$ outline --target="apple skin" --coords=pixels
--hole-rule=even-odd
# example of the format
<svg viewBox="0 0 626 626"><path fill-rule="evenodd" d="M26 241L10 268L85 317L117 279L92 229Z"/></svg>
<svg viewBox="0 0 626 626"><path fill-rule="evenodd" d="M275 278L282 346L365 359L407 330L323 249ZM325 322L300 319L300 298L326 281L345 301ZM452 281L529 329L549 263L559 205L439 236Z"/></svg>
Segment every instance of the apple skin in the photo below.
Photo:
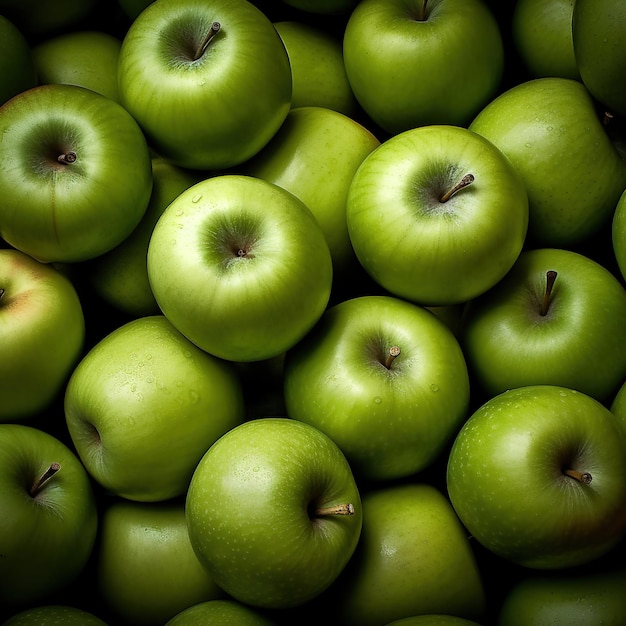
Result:
<svg viewBox="0 0 626 626"><path fill-rule="evenodd" d="M184 501L178 499L161 502L144 503L116 499L108 503L100 515L100 533L95 564L99 597L111 618L126 624L145 625L162 624L184 609L201 602L217 599L224 595L197 559L189 541L184 509Z"/></svg>
<svg viewBox="0 0 626 626"><path fill-rule="evenodd" d="M617 417L626 434L626 378L612 400L610 407L611 412Z"/></svg>
<svg viewBox="0 0 626 626"><path fill-rule="evenodd" d="M626 51L623 44L624 30L626 26L626 5L620 0L576 0L572 22L572 35L575 58L582 81L594 98L616 115L626 116L626 85L624 79L626 72Z"/></svg>
<svg viewBox="0 0 626 626"><path fill-rule="evenodd" d="M611 226L612 242L614 251L614 255L620 272L624 281L626 281L626 189L620 197L616 206Z"/></svg>
<svg viewBox="0 0 626 626"><path fill-rule="evenodd" d="M585 565L609 552L623 537L626 524L626 438L613 414L596 400L580 392L552 385L538 385L513 389L489 399L470 416L455 439L448 458L447 479L448 495L457 514L472 536L490 552L514 564L540 570L553 570ZM590 473L592 481L588 483L565 474L568 470Z"/></svg>
<svg viewBox="0 0 626 626"><path fill-rule="evenodd" d="M468 303L464 314L461 341L472 380L485 399L512 388L538 384L565 386L585 393L604 403L610 400L626 376L626 290L612 273L594 260L571 250L547 248L524 251L506 277L489 292ZM557 274L546 315L541 310L546 290L546 273L555 270Z"/></svg>
<svg viewBox="0 0 626 626"><path fill-rule="evenodd" d="M275 622L267 618L256 609L231 599L217 599L199 603L182 611L167 622L164 626L276 626Z"/></svg>
<svg viewBox="0 0 626 626"><path fill-rule="evenodd" d="M181 194L167 207L154 229L149 245L147 258L148 274L154 296L164 314L179 331L202 349L222 359L241 362L264 360L280 355L300 340L317 321L324 311L330 298L333 275L331 254L320 226L309 208L290 192L265 180L246 175L226 174L201 181Z"/></svg>
<svg viewBox="0 0 626 626"><path fill-rule="evenodd" d="M4 198L0 211L0 234L9 244L43 262L79 262L105 253L125 239L140 221L149 201L152 184L150 153L142 131L128 112L116 102L91 90L74 85L39 85L14 97L0 108L0 191ZM74 161L58 162L63 155L74 156Z"/></svg>
<svg viewBox="0 0 626 626"><path fill-rule="evenodd" d="M517 0L514 4L512 16L512 32L515 48L523 62L526 69L532 78L547 77L558 77L579 80L580 76L574 53L572 30L572 19L575 0Z"/></svg>
<svg viewBox="0 0 626 626"><path fill-rule="evenodd" d="M94 345L75 368L65 391L65 413L68 430L76 450L91 476L108 492L134 501L153 502L181 496L185 493L197 462L216 439L243 419L244 407L239 380L230 365L202 351L186 339L161 314L134 319L117 328Z"/></svg>
<svg viewBox="0 0 626 626"><path fill-rule="evenodd" d="M291 68L286 50L271 21L256 7L245 0L183 0L176 2L153 2L132 22L123 39L118 72L121 101L142 127L151 146L160 154L179 166L203 170L220 170L236 166L255 155L279 129L291 106L292 86ZM221 24L221 28L198 59L194 61L194 52L203 42L213 23Z"/></svg>
<svg viewBox="0 0 626 626"><path fill-rule="evenodd" d="M350 467L338 446L327 436L310 425L286 418L259 418L244 423L225 434L207 451L194 472L186 498L186 515L191 543L198 557L217 584L233 598L254 607L284 609L301 605L320 594L333 583L354 552L361 532L362 515L359 491ZM352 514L321 514L319 508L352 504Z"/></svg>
<svg viewBox="0 0 626 626"><path fill-rule="evenodd" d="M587 89L578 81L557 77L547 77L529 80L515 85L489 102L469 125L470 129L486 137L505 153L525 182L529 201L529 220L527 243L529 247L572 247L589 240L611 218L617 202L626 185L626 162L608 136L596 111L595 104Z"/></svg>
<svg viewBox="0 0 626 626"><path fill-rule="evenodd" d="M375 123L391 135L428 124L444 124L465 126L496 93L503 75L504 49L499 24L486 4L480 0L431 0L426 7L425 19L420 19L423 0L361 0L351 13L345 29L343 41L344 61L349 82L360 105Z"/></svg>
<svg viewBox="0 0 626 626"><path fill-rule="evenodd" d="M393 484L367 491L362 495L363 525L360 543L351 560L332 590L331 605L339 623L349 626L376 626L406 617L443 612L468 619L480 621L485 611L485 594L478 563L467 535L444 493L429 483Z"/></svg>
<svg viewBox="0 0 626 626"><path fill-rule="evenodd" d="M352 118L326 107L309 106L292 109L279 130L266 146L250 161L244 165L244 173L278 185L297 196L313 213L322 229L331 253L335 278L345 277L349 280L358 265L350 239L346 219L346 206L349 188L355 173L362 162L381 143L374 134Z"/></svg>
<svg viewBox="0 0 626 626"><path fill-rule="evenodd" d="M2 626L57 626L61 624L65 626L107 626L107 623L91 612L71 605L50 604L28 608L13 615L8 619L2 622Z"/></svg>
<svg viewBox="0 0 626 626"><path fill-rule="evenodd" d="M117 70L121 45L121 40L109 32L77 30L63 33L46 39L35 45L32 52L40 84L72 84L91 89L117 102L120 101L117 80Z"/></svg>
<svg viewBox="0 0 626 626"><path fill-rule="evenodd" d="M593 624L601 624L605 626L623 626L626 610L626 599L624 595L626 584L626 571L622 566L609 569L595 569L570 573L566 572L558 572L551 575L529 575L523 578L512 587L505 596L497 617L497 626L526 626L530 624L537 626L549 626L555 624L563 624L569 626L587 626Z"/></svg>
<svg viewBox="0 0 626 626"><path fill-rule="evenodd" d="M60 440L45 431L22 424L0 424L0 509L3 513L0 517L0 581L0 607L20 610L45 602L74 581L86 566L95 544L98 522L98 514L94 492L88 475L73 451ZM36 494L31 495L31 488L53 463L60 463L60 469L46 481Z"/></svg>
<svg viewBox="0 0 626 626"><path fill-rule="evenodd" d="M36 86L38 81L37 73L31 47L27 39L17 26L3 15L0 15L0 105L19 93Z"/></svg>
<svg viewBox="0 0 626 626"><path fill-rule="evenodd" d="M323 431L339 445L358 476L377 481L394 480L419 472L433 463L456 434L467 415L470 392L469 378L463 353L451 331L435 315L419 306L393 297L372 295L358 297L338 303L327 311L313 330L286 354L283 377L285 405L290 417L310 424ZM387 368L385 362L392 346L400 346L400 353Z"/></svg>
<svg viewBox="0 0 626 626"><path fill-rule="evenodd" d="M348 230L355 253L361 264L374 281L393 295L428 306L462 303L476 297L493 286L508 272L524 246L528 220L528 201L523 181L506 157L489 141L464 127L431 125L409 130L389 138L363 160L350 185L346 210ZM475 181L442 203L439 199L470 173Z"/></svg>
<svg viewBox="0 0 626 626"><path fill-rule="evenodd" d="M75 366L81 357L85 341L85 319L80 298L72 282L55 267L40 263L17 249L0 249L0 289L4 290L0 298L0 341L3 357L0 361L0 422L13 422L27 420L44 411L63 390Z"/></svg>

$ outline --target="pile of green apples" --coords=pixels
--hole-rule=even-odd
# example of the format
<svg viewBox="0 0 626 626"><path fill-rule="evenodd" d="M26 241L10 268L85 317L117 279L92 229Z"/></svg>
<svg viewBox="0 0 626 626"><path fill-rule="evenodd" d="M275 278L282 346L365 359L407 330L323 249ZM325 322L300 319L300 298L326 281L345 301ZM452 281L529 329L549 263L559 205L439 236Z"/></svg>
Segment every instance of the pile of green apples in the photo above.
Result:
<svg viewBox="0 0 626 626"><path fill-rule="evenodd" d="M70 0L0 0L0 626L51 624L278 626L308 621L341 626L538 626L550 624L624 626L626 616L626 2L613 0Z"/></svg>

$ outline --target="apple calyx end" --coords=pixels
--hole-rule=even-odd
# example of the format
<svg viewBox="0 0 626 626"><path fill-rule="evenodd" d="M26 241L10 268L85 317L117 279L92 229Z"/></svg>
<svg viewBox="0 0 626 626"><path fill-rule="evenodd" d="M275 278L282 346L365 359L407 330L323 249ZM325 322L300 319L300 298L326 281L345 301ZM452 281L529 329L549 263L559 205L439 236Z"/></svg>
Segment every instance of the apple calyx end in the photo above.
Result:
<svg viewBox="0 0 626 626"><path fill-rule="evenodd" d="M77 154L71 150L66 153L60 154L57 158L58 162L64 165L68 165L76 162L77 158Z"/></svg>
<svg viewBox="0 0 626 626"><path fill-rule="evenodd" d="M583 484L588 485L592 482L592 475L588 472L581 472L577 470L568 469L564 470L564 474L574 479Z"/></svg>
<svg viewBox="0 0 626 626"><path fill-rule="evenodd" d="M351 503L344 503L332 506L324 507L320 507L314 510L314 517L324 517L334 515L343 515L341 516L350 515L354 515L355 511L355 506Z"/></svg>
<svg viewBox="0 0 626 626"><path fill-rule="evenodd" d="M57 462L52 462L42 475L36 480L28 492L31 497L36 497L46 483L61 469L61 465Z"/></svg>
<svg viewBox="0 0 626 626"><path fill-rule="evenodd" d="M555 281L557 277L558 273L554 270L548 270L546 273L546 286L542 303L539 313L542 317L546 316L548 312L550 307L551 297Z"/></svg>
<svg viewBox="0 0 626 626"><path fill-rule="evenodd" d="M221 29L221 23L217 21L213 21L211 25L207 34L196 50L193 57L193 61L199 60L203 55L211 42Z"/></svg>
<svg viewBox="0 0 626 626"><path fill-rule="evenodd" d="M469 173L464 175L462 179L450 189L445 193L443 194L439 200L442 204L446 202L454 195L459 191L473 183L475 179L474 174Z"/></svg>

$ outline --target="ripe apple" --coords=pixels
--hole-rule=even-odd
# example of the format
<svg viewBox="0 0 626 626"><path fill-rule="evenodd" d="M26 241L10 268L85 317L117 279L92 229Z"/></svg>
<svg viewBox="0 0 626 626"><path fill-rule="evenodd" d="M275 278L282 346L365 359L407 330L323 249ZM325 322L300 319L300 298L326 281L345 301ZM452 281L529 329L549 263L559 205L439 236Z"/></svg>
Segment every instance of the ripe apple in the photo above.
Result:
<svg viewBox="0 0 626 626"><path fill-rule="evenodd" d="M393 297L371 295L345 300L328 309L314 329L286 354L283 378L286 409L289 416L317 427L334 440L343 451L357 475L372 480L391 480L417 473L433 463L456 434L467 415L470 391L468 372L461 348L449 328L432 313L417 305Z"/></svg>
<svg viewBox="0 0 626 626"><path fill-rule="evenodd" d="M485 396L490 397L512 388L539 384L560 385L581 391L604 403L608 402L626 377L626 290L612 273L594 260L571 250L543 248L524 251L506 277L492 289L468 304L464 316L461 340L471 377Z"/></svg>
<svg viewBox="0 0 626 626"><path fill-rule="evenodd" d="M164 210L178 195L198 181L198 173L180 168L160 156L152 156L152 170L153 186L148 206L139 224L124 241L110 251L86 263L83 274L91 288L106 302L121 311L135 317L158 314L160 310L152 292L149 281L146 261L148 248L153 229Z"/></svg>
<svg viewBox="0 0 626 626"><path fill-rule="evenodd" d="M76 366L67 386L65 396L65 411L68 430L76 450L91 476L108 492L136 501L159 501L183 495L198 461L216 439L243 419L244 409L239 380L230 365L202 351L185 338L161 314L134 319L111 332L97 343Z"/></svg>
<svg viewBox="0 0 626 626"><path fill-rule="evenodd" d="M7 620L2 622L2 626L53 626L63 624L63 626L107 626L107 623L95 614L91 612L72 605L68 605L51 604L28 608L13 615Z"/></svg>
<svg viewBox="0 0 626 626"><path fill-rule="evenodd" d="M419 126L434 124L466 125L495 94L502 78L504 65L504 50L500 26L488 6L481 0L361 0L351 13L345 28L343 42L344 61L348 79L358 102L375 123L391 135Z"/></svg>
<svg viewBox="0 0 626 626"><path fill-rule="evenodd" d="M588 91L579 81L557 77L545 77L518 83L495 98L482 109L468 127L487 138L505 153L524 181L528 193L530 214L527 241L531 247L571 247L588 240L610 219L620 195L626 187L626 162L610 139Z"/></svg>
<svg viewBox="0 0 626 626"><path fill-rule="evenodd" d="M17 26L6 17L0 13L0 105L19 93L36 86L38 81L32 49L27 39Z"/></svg>
<svg viewBox="0 0 626 626"><path fill-rule="evenodd" d="M626 54L623 42L624 33L626 28L626 4L621 0L577 0L573 11L572 32L574 53L581 79L593 97L615 115L626 116Z"/></svg>
<svg viewBox="0 0 626 626"><path fill-rule="evenodd" d="M428 483L391 484L367 492L362 495L363 523L361 539L352 559L331 591L332 605L340 623L349 626L376 626L414 615L445 613L480 622L485 612L486 598L478 562L466 533L447 498L439 489Z"/></svg>
<svg viewBox="0 0 626 626"><path fill-rule="evenodd" d="M346 74L341 39L319 26L296 20L284 20L273 23L289 55L292 75L292 108L307 106L318 106L332 109L350 117L357 113L357 103Z"/></svg>
<svg viewBox="0 0 626 626"><path fill-rule="evenodd" d="M572 30L572 17L575 0L517 0L514 4L511 23L514 46L526 69L532 78L547 77L558 77L579 80L580 76L574 53Z"/></svg>
<svg viewBox="0 0 626 626"><path fill-rule="evenodd" d="M380 143L373 133L352 118L329 108L311 106L292 109L277 133L257 155L244 166L245 173L276 184L297 196L312 211L323 231L331 253L335 278L350 280L357 263L348 232L346 220L346 206L349 188L356 171L363 161Z"/></svg>
<svg viewBox="0 0 626 626"><path fill-rule="evenodd" d="M164 314L179 331L202 349L218 357L233 361L251 361L269 359L289 349L307 333L323 313L329 300L332 282L332 259L324 235L314 216L305 204L290 192L270 182L247 175L223 174L197 183L181 194L167 207L154 229L149 245L147 258L148 274L154 296Z"/></svg>
<svg viewBox="0 0 626 626"><path fill-rule="evenodd" d="M15 422L31 418L48 407L63 389L71 373L81 356L85 339L85 320L79 295L71 281L54 266L43 264L14 248L0 249L0 342L2 349L0 364L0 422Z"/></svg>
<svg viewBox="0 0 626 626"><path fill-rule="evenodd" d="M612 232L612 241L615 258L623 279L626 281L626 189L620 197L616 206L611 226Z"/></svg>
<svg viewBox="0 0 626 626"><path fill-rule="evenodd" d="M240 164L258 152L280 127L291 106L292 85L291 70L286 50L271 21L255 6L245 0L181 0L177 2L155 2L146 7L131 24L123 39L118 72L121 101L142 127L152 147L160 154L180 166L204 170L224 169Z"/></svg>
<svg viewBox="0 0 626 626"><path fill-rule="evenodd" d="M38 86L17 95L0 108L0 189L3 199L0 209L0 234L9 244L44 262L77 262L100 255L116 246L135 228L146 210L152 186L150 152L140 128L128 112L113 100L84 87L54 84Z"/></svg>
<svg viewBox="0 0 626 626"><path fill-rule="evenodd" d="M190 544L185 518L184 501L178 499L161 502L140 503L121 499L115 499L106 505L100 516L100 535L95 562L99 596L109 615L117 621L126 624L143 625L163 624L179 612L198 603L219 598L224 595L200 563Z"/></svg>
<svg viewBox="0 0 626 626"><path fill-rule="evenodd" d="M374 280L393 295L429 306L461 303L476 297L494 285L508 272L524 246L528 218L528 201L523 181L506 157L493 144L466 128L443 125L430 125L409 130L387 139L367 157L359 167L350 186L347 203L347 224L352 245L361 264Z"/></svg>
<svg viewBox="0 0 626 626"><path fill-rule="evenodd" d="M92 30L72 30L44 39L33 47L33 56L40 84L73 84L91 89L118 102L119 94L117 82L117 69L122 40L110 33Z"/></svg>
<svg viewBox="0 0 626 626"><path fill-rule="evenodd" d="M448 495L457 514L472 536L489 551L506 560L524 567L549 570L585 565L610 551L623 537L626 524L626 437L614 415L598 401L578 391L551 385L537 385L513 389L491 398L479 407L462 427L452 446L448 460L447 477Z"/></svg>
<svg viewBox="0 0 626 626"><path fill-rule="evenodd" d="M287 608L300 605L315 597L331 585L350 559L359 539L362 521L360 495L350 467L340 449L329 437L310 425L286 418L260 418L245 422L229 431L211 446L199 463L193 475L186 498L186 515L191 543L197 555L219 587L236 600L260 608Z"/></svg>
<svg viewBox="0 0 626 626"><path fill-rule="evenodd" d="M0 556L0 607L21 610L46 601L75 580L84 569L91 555L96 538L98 518L95 496L87 473L74 453L60 440L45 431L22 424L0 424Z"/></svg>
<svg viewBox="0 0 626 626"><path fill-rule="evenodd" d="M165 626L222 626L230 624L234 626L276 626L275 622L266 617L257 609L231 599L217 599L199 603L189 607L167 621Z"/></svg>

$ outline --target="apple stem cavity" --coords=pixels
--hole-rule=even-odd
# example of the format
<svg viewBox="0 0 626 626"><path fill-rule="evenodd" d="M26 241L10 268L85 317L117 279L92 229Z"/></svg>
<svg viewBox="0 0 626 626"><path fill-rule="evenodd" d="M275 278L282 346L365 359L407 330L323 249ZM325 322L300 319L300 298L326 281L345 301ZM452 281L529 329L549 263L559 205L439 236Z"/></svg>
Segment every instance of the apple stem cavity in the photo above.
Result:
<svg viewBox="0 0 626 626"><path fill-rule="evenodd" d="M462 189L468 186L474 182L475 178L473 174L469 173L464 176L460 181L449 190L440 198L440 202L443 203L447 202L452 196Z"/></svg>
<svg viewBox="0 0 626 626"><path fill-rule="evenodd" d="M564 474L586 485L590 484L592 481L592 475L587 472L581 472L577 470L567 469L564 470Z"/></svg>
<svg viewBox="0 0 626 626"><path fill-rule="evenodd" d="M546 273L546 287L544 295L542 304L539 312L542 317L546 316L549 310L552 292L557 275L557 272L553 270L548 270Z"/></svg>
<svg viewBox="0 0 626 626"><path fill-rule="evenodd" d="M392 346L389 350L388 354L384 363L384 366L389 370L394 360L399 356L401 351L398 346Z"/></svg>
<svg viewBox="0 0 626 626"><path fill-rule="evenodd" d="M57 157L57 161L62 164L66 165L74 163L77 159L76 153L72 151L68 151L67 153L61 154Z"/></svg>
<svg viewBox="0 0 626 626"><path fill-rule="evenodd" d="M314 510L314 517L323 517L337 515L352 515L356 512L353 503L345 503L332 506L324 507L320 507Z"/></svg>
<svg viewBox="0 0 626 626"><path fill-rule="evenodd" d="M43 487L61 468L60 464L54 461L41 476L36 480L28 492L31 497L36 497Z"/></svg>
<svg viewBox="0 0 626 626"><path fill-rule="evenodd" d="M428 0L423 0L420 9L419 13L417 17L417 21L425 21L426 19L426 11Z"/></svg>
<svg viewBox="0 0 626 626"><path fill-rule="evenodd" d="M221 30L221 26L220 22L214 21L211 26L207 34L204 39L198 47L195 52L193 59L193 61L196 61L202 57L209 45L212 40L217 34Z"/></svg>

